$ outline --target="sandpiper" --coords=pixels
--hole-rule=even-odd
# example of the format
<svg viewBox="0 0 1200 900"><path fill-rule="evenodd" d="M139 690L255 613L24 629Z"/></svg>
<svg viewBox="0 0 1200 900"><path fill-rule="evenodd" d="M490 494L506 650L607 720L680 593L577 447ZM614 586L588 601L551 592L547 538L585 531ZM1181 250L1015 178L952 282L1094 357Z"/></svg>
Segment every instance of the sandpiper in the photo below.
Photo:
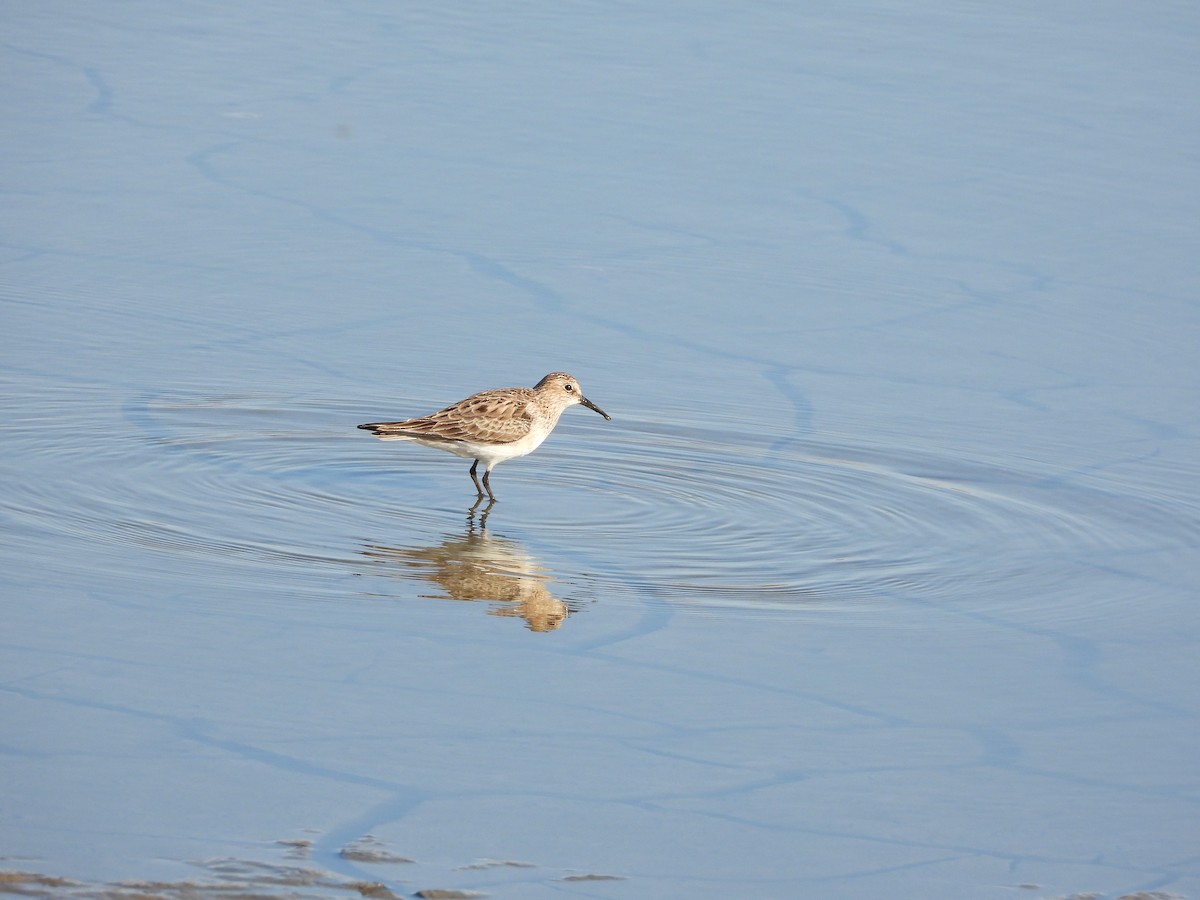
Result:
<svg viewBox="0 0 1200 900"><path fill-rule="evenodd" d="M401 421L362 424L357 428L369 430L382 440L403 440L447 451L459 457L474 459L470 473L480 499L486 494L491 502L496 500L489 483L490 471L500 462L528 454L538 447L551 433L565 408L580 403L611 421L611 417L584 396L574 376L556 371L545 376L532 388L520 387L482 391L430 415ZM480 462L486 463L481 486L476 472Z"/></svg>

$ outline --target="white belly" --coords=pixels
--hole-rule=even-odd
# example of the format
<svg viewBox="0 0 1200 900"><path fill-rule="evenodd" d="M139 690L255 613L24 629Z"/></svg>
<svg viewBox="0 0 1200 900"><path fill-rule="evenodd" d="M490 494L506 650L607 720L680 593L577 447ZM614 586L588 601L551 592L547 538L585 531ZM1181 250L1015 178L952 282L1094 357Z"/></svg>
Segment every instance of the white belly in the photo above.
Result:
<svg viewBox="0 0 1200 900"><path fill-rule="evenodd" d="M408 440L421 445L449 452L463 458L477 459L483 461L488 469L500 462L529 454L544 442L549 432L534 428L528 435L514 442L502 444L489 444L460 441L453 442L426 440L419 437L397 437L392 439Z"/></svg>

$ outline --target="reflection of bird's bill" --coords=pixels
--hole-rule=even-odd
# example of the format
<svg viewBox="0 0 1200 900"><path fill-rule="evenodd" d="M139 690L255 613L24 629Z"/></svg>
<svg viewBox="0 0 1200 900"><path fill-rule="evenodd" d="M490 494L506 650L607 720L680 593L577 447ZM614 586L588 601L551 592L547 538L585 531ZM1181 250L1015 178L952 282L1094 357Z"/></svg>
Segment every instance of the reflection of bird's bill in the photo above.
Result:
<svg viewBox="0 0 1200 900"><path fill-rule="evenodd" d="M529 630L543 633L555 630L560 627L571 612L566 603L545 593L544 597L532 597L524 599L514 606L496 606L488 611L488 615L500 617L519 617L524 619Z"/></svg>

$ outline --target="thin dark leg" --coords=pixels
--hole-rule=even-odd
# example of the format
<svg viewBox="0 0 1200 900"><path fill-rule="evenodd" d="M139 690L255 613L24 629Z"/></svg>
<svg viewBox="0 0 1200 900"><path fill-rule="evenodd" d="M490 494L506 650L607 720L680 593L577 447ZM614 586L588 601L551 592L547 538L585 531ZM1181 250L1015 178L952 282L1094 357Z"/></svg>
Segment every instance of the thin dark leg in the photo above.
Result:
<svg viewBox="0 0 1200 900"><path fill-rule="evenodd" d="M485 470L485 472L482 479L484 488L486 488L490 500L494 502L496 498L491 489L489 481L490 475L490 470Z"/></svg>
<svg viewBox="0 0 1200 900"><path fill-rule="evenodd" d="M477 477L477 468L479 460L475 459L470 470L470 474L477 490L477 494L480 499L484 496L484 492ZM487 485L487 474L485 471L484 480L484 484ZM490 488L488 492L490 496Z"/></svg>

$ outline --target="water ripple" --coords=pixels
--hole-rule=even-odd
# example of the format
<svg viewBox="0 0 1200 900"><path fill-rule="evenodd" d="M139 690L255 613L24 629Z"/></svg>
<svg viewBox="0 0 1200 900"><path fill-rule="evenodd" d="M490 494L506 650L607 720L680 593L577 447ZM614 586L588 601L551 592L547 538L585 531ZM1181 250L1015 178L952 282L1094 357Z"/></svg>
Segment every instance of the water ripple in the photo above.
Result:
<svg viewBox="0 0 1200 900"><path fill-rule="evenodd" d="M624 502L610 502L585 521L568 510L544 523L563 538L602 542L630 569L683 602L700 605L773 606L788 602L825 605L875 601L900 592L927 600L972 602L969 595L982 585L1005 581L1007 596L1021 596L1021 583L1036 589L1038 598L1068 588L1079 567L1117 556L1192 544L1200 535L1196 511L1123 491L1121 485L1072 485L1032 466L1025 470L885 446L868 447L817 441L782 440L778 435L709 430L689 432L681 426L635 423L624 426L620 441L589 440L581 452L573 436L574 455L585 454L603 479L602 490ZM610 588L618 592L629 586L618 576Z"/></svg>
<svg viewBox="0 0 1200 900"><path fill-rule="evenodd" d="M1070 477L1024 460L1021 466L839 440L802 440L717 419L702 430L686 423L628 419L600 428L568 418L534 460L499 469L502 501L489 526L557 577L594 597L706 610L860 609L897 599L971 606L998 596L1036 606L1055 594L1056 615L1095 615L1097 601L1070 587L1081 569L1177 546L1193 548L1200 537L1200 514L1180 501L1112 480ZM75 480L66 488L61 477L31 477L14 486L4 506L10 524L103 546L132 545L204 566L219 560L226 571L270 577L302 565L323 576L331 594L347 589L336 577L372 570L369 548L389 547L398 558L419 558L432 547L457 545L451 528L474 495L461 462L417 448L380 448L352 428L371 413L347 404L248 396L201 397L158 392L131 399L117 417L82 422L78 394L66 393L41 405L37 421L13 422L9 441L48 472L70 472ZM87 426L87 444L70 438Z"/></svg>

